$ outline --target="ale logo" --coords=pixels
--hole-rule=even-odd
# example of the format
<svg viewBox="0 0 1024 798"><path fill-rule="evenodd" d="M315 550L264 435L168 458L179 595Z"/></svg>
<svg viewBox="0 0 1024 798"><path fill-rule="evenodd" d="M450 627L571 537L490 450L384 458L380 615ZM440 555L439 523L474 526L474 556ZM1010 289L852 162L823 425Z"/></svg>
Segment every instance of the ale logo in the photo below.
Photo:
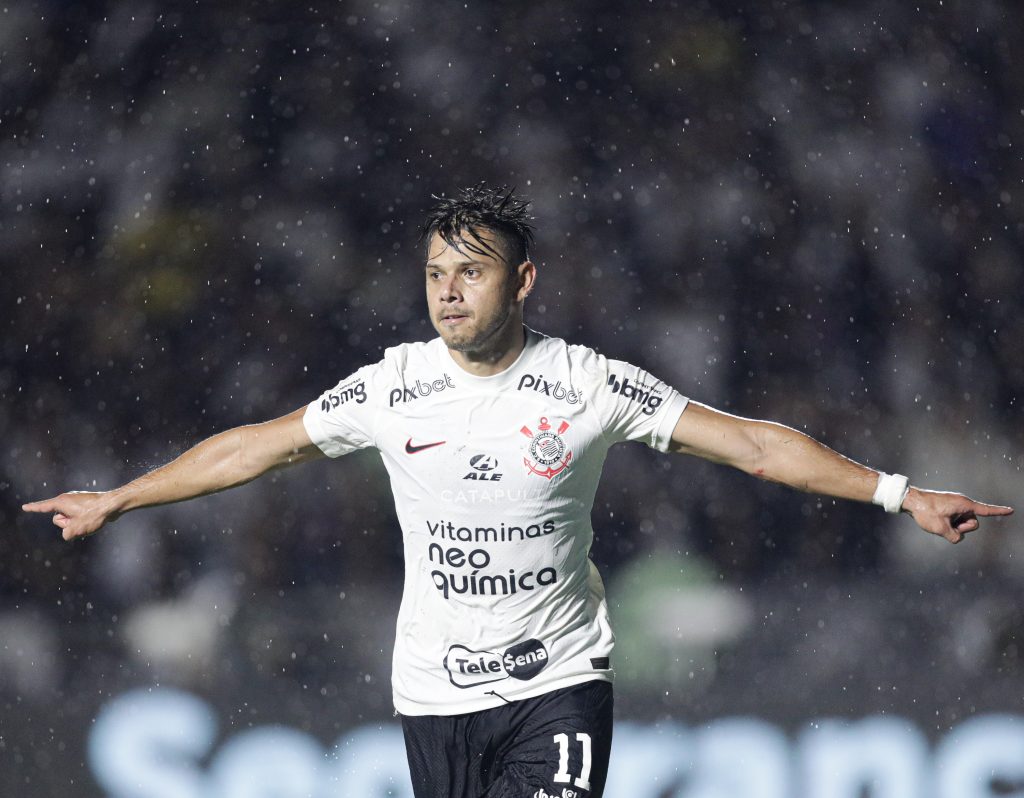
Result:
<svg viewBox="0 0 1024 798"><path fill-rule="evenodd" d="M498 481L502 478L503 474L496 471L498 466L498 462L496 458L492 456L484 454L477 454L470 458L469 465L473 470L466 474L463 478L464 480L485 481Z"/></svg>
<svg viewBox="0 0 1024 798"><path fill-rule="evenodd" d="M524 424L520 432L531 440L528 447L529 457L524 457L524 464L529 472L550 480L567 468L572 459L572 454L561 437L569 427L569 423L563 420L556 429L551 426L547 417L541 417L537 434Z"/></svg>

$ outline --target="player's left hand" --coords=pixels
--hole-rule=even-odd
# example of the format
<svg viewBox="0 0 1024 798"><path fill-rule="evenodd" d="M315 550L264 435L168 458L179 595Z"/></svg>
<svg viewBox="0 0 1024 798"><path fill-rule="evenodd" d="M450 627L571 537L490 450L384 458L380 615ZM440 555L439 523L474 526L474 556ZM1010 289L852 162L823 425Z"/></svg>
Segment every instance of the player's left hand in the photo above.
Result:
<svg viewBox="0 0 1024 798"><path fill-rule="evenodd" d="M910 514L921 528L930 533L941 536L952 543L959 543L965 535L978 529L980 525L979 517L1000 516L1013 514L1012 507L979 503L961 494L923 490L911 487L905 499L902 509Z"/></svg>

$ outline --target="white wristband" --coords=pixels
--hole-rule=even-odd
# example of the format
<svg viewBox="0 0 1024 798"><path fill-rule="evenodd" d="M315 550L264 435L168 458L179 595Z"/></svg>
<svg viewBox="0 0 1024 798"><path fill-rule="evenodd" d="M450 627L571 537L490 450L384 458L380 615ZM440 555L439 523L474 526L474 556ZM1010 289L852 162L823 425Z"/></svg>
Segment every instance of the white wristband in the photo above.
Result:
<svg viewBox="0 0 1024 798"><path fill-rule="evenodd" d="M908 491L908 477L897 474L887 474L883 472L879 474L879 479L872 499L872 503L883 507L887 513L899 513Z"/></svg>

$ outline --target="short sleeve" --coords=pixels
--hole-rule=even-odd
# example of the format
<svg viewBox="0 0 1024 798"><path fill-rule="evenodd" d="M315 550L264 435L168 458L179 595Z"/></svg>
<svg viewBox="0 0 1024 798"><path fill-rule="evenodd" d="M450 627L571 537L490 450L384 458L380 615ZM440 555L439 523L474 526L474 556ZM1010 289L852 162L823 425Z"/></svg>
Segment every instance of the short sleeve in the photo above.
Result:
<svg viewBox="0 0 1024 798"><path fill-rule="evenodd" d="M667 451L677 422L688 401L673 388L643 369L623 361L608 359L596 353L585 359L589 386L588 398L600 418L605 435L611 443L626 441L640 441L659 451Z"/></svg>
<svg viewBox="0 0 1024 798"><path fill-rule="evenodd" d="M364 367L325 392L307 406L303 419L304 425L312 441L328 456L336 457L374 445L380 393L384 390L383 377L384 364L381 362Z"/></svg>

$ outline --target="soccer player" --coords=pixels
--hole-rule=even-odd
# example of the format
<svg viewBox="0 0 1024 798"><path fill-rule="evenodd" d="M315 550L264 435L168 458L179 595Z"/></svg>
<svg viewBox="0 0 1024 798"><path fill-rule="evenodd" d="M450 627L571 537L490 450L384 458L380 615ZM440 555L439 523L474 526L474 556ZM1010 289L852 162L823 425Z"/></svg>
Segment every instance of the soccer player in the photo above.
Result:
<svg viewBox="0 0 1024 798"><path fill-rule="evenodd" d="M858 464L789 427L730 415L690 400L642 369L524 327L524 303L538 276L527 249L533 240L526 201L480 185L434 205L424 226L426 299L437 339L389 348L381 361L359 369L303 408L273 421L230 429L200 443L172 462L111 491L67 493L23 506L26 511L51 513L66 541L89 535L130 510L189 499L248 482L272 469L372 446L379 450L389 473L404 541L405 581L393 660L393 698L403 726L416 798L598 798L603 793L612 736L612 635L602 581L588 555L593 535L590 514L606 452L617 442L636 439L658 450L697 455L800 490L882 505L887 512L907 512L922 529L956 543L979 526L979 517L1010 514L1011 508L976 502L960 494L914 489L903 476L885 474Z"/></svg>

